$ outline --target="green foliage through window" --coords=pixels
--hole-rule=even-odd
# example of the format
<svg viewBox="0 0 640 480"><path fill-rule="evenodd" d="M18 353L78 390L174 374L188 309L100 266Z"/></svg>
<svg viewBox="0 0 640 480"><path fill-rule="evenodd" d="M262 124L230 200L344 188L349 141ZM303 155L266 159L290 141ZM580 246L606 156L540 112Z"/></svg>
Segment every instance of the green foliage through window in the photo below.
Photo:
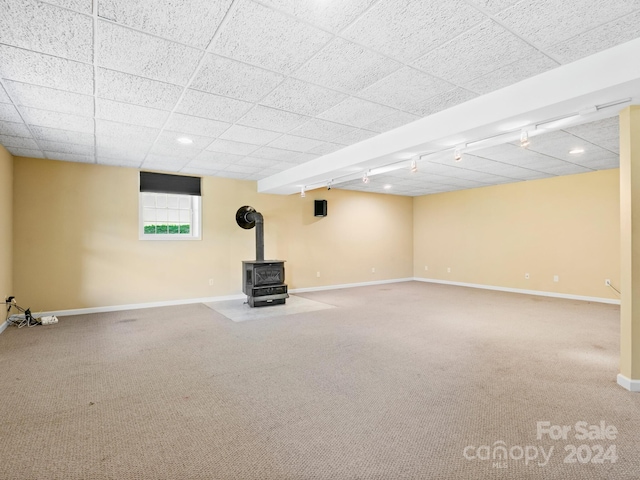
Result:
<svg viewBox="0 0 640 480"><path fill-rule="evenodd" d="M144 226L144 234L190 234L190 225L164 225L148 225Z"/></svg>

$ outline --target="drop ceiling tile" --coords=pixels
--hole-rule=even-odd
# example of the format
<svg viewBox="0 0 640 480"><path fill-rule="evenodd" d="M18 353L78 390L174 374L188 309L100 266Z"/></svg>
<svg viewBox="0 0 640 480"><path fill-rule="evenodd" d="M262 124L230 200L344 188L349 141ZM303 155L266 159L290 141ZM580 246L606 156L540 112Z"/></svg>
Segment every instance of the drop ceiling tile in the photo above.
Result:
<svg viewBox="0 0 640 480"><path fill-rule="evenodd" d="M597 145L602 141L615 140L617 143L619 139L619 121L618 116L610 118L563 129L568 133L581 138Z"/></svg>
<svg viewBox="0 0 640 480"><path fill-rule="evenodd" d="M123 143L130 141L139 142L154 142L161 130L153 128L128 124L105 120L97 119L96 122L96 135L99 140L102 137L110 137L118 139Z"/></svg>
<svg viewBox="0 0 640 480"><path fill-rule="evenodd" d="M222 169L226 167L227 165L239 162L245 156L221 152L203 151L188 165L193 166L196 162L199 168L211 168Z"/></svg>
<svg viewBox="0 0 640 480"><path fill-rule="evenodd" d="M92 117L94 114L94 98L90 96L23 83L10 81L6 81L6 85L16 105L20 105L54 111Z"/></svg>
<svg viewBox="0 0 640 480"><path fill-rule="evenodd" d="M564 64L569 63L636 38L640 35L638 27L640 23L640 10L632 14L627 15L554 45L547 47L546 51Z"/></svg>
<svg viewBox="0 0 640 480"><path fill-rule="evenodd" d="M226 172L239 173L248 175L249 174L253 174L259 171L259 168L247 165L231 164L225 167L223 171Z"/></svg>
<svg viewBox="0 0 640 480"><path fill-rule="evenodd" d="M40 148L36 142L31 138L22 137L16 136L5 135L0 133L0 144L6 147L10 147L32 149L36 150Z"/></svg>
<svg viewBox="0 0 640 480"><path fill-rule="evenodd" d="M140 168L169 172L176 172L182 169L191 160L182 158L178 158L171 156L156 155L148 154Z"/></svg>
<svg viewBox="0 0 640 480"><path fill-rule="evenodd" d="M604 2L600 0L586 0L579 2L574 2L563 0L532 0L520 3L498 14L496 18L508 28L527 39L539 47L547 47L561 42L607 22L631 13L639 8L637 0L611 0Z"/></svg>
<svg viewBox="0 0 640 480"><path fill-rule="evenodd" d="M62 161L74 162L81 163L96 163L93 154L89 155L54 152L45 151L46 158L53 160Z"/></svg>
<svg viewBox="0 0 640 480"><path fill-rule="evenodd" d="M306 123L292 131L291 134L297 136L309 138L317 140L341 143L335 139L355 131L356 129L352 127L331 122L319 119L311 119Z"/></svg>
<svg viewBox="0 0 640 480"><path fill-rule="evenodd" d="M405 112L394 110L392 114L379 120L375 121L364 126L364 128L381 133L400 127L417 120L421 118L420 116Z"/></svg>
<svg viewBox="0 0 640 480"><path fill-rule="evenodd" d="M345 30L342 35L361 44L367 45L387 55L408 62L413 60L428 51L439 46L460 33L466 31L481 21L486 19L485 15L461 0L456 0L432 2L404 0L380 0L359 19Z"/></svg>
<svg viewBox="0 0 640 480"><path fill-rule="evenodd" d="M265 130L242 126L240 125L234 125L223 134L220 137L221 139L244 143L259 145L265 145L279 137L281 134Z"/></svg>
<svg viewBox="0 0 640 480"><path fill-rule="evenodd" d="M242 165L251 167L262 170L264 169L271 168L275 165L278 164L278 160L269 160L269 159L247 156L240 160L236 165Z"/></svg>
<svg viewBox="0 0 640 480"><path fill-rule="evenodd" d="M456 88L449 91L432 97L425 101L415 105L414 107L410 109L412 112L422 117L427 116L452 107L470 100L478 96L478 95L462 88Z"/></svg>
<svg viewBox="0 0 640 480"><path fill-rule="evenodd" d="M120 71L134 75L179 85L186 85L194 72L202 55L202 51L176 43L141 33L101 20L98 24L98 32L96 46L96 53L98 65L108 69ZM135 48L130 47L135 44Z"/></svg>
<svg viewBox="0 0 640 480"><path fill-rule="evenodd" d="M201 168L190 167L189 164L185 167L179 172L187 174L203 176L219 176L220 171L215 169Z"/></svg>
<svg viewBox="0 0 640 480"><path fill-rule="evenodd" d="M487 74L465 83L462 87L479 94L485 94L513 84L542 73L557 67L558 63L541 53L535 52L528 58L522 59Z"/></svg>
<svg viewBox="0 0 640 480"><path fill-rule="evenodd" d="M178 113L173 113L166 124L165 128L173 131L209 137L217 137L230 127L230 123L223 122L199 117L190 116Z"/></svg>
<svg viewBox="0 0 640 480"><path fill-rule="evenodd" d="M495 14L519 2L521 0L469 0L474 4L492 14Z"/></svg>
<svg viewBox="0 0 640 480"><path fill-rule="evenodd" d="M218 153L233 154L242 156L247 155L260 148L256 145L231 141L221 139L217 139L205 150Z"/></svg>
<svg viewBox="0 0 640 480"><path fill-rule="evenodd" d="M284 74L289 74L307 60L329 41L331 35L264 6L247 0L240 0L227 22L222 26L214 47L214 53L272 70Z"/></svg>
<svg viewBox="0 0 640 480"><path fill-rule="evenodd" d="M348 98L318 116L320 118L338 123L359 127L363 127L367 124L371 123L386 117L398 111L389 107L353 97Z"/></svg>
<svg viewBox="0 0 640 480"><path fill-rule="evenodd" d="M300 114L314 116L330 108L346 98L348 95L331 90L292 78L288 78L260 103L267 106Z"/></svg>
<svg viewBox="0 0 640 480"><path fill-rule="evenodd" d="M183 88L175 85L148 79L106 69L98 68L97 71L96 82L97 96L111 100L164 110L172 110L182 93Z"/></svg>
<svg viewBox="0 0 640 480"><path fill-rule="evenodd" d="M88 156L94 156L94 149L93 145L83 145L67 143L55 142L48 141L42 140L38 141L40 148L46 152L67 153L72 154Z"/></svg>
<svg viewBox="0 0 640 480"><path fill-rule="evenodd" d="M479 157L497 161L545 173L553 174L557 174L562 171L571 171L570 164L564 161L518 146L510 144L505 144L473 152L473 155Z"/></svg>
<svg viewBox="0 0 640 480"><path fill-rule="evenodd" d="M206 92L252 102L260 100L284 80L284 76L267 70L215 55L207 54L205 60L190 87L197 90L201 90Z"/></svg>
<svg viewBox="0 0 640 480"><path fill-rule="evenodd" d="M247 174L240 173L234 172L229 172L222 170L215 175L219 177L226 178L240 180L246 180L247 178Z"/></svg>
<svg viewBox="0 0 640 480"><path fill-rule="evenodd" d="M324 142L319 145L315 147L308 150L308 154L309 153L320 155L325 155L339 150L345 147L343 145L333 143Z"/></svg>
<svg viewBox="0 0 640 480"><path fill-rule="evenodd" d="M183 149L187 150L190 149L195 149L202 150L209 146L214 141L214 137L190 134L186 135L182 132L172 131L165 128L158 137L156 142L160 144L164 144L173 146L178 154ZM183 137L188 137L193 143L184 145L178 142L177 139Z"/></svg>
<svg viewBox="0 0 640 480"><path fill-rule="evenodd" d="M155 143L148 152L147 160L151 157L164 157L172 159L180 160L185 162L194 158L203 151L202 149L178 144Z"/></svg>
<svg viewBox="0 0 640 480"><path fill-rule="evenodd" d="M356 44L340 38L335 38L308 62L298 69L293 75L294 77L330 88L348 92L355 93L376 82L401 67L401 64L380 54L364 48Z"/></svg>
<svg viewBox="0 0 640 480"><path fill-rule="evenodd" d="M93 146L95 142L95 136L91 133L85 133L70 131L54 128L35 126L30 127L34 137L34 138L54 142L59 142Z"/></svg>
<svg viewBox="0 0 640 480"><path fill-rule="evenodd" d="M8 122L0 120L0 134L23 137L27 138L31 138L31 134L28 127L23 123L12 122Z"/></svg>
<svg viewBox="0 0 640 480"><path fill-rule="evenodd" d="M392 106L405 111L410 110L418 103L440 94L444 93L453 89L455 85L417 70L409 67L405 67L360 92L359 96L381 104ZM403 88L397 88L400 84Z"/></svg>
<svg viewBox="0 0 640 480"><path fill-rule="evenodd" d="M22 107L21 110L27 124L44 127L57 128L85 133L94 133L94 122L92 118L88 117L42 110L29 107Z"/></svg>
<svg viewBox="0 0 640 480"><path fill-rule="evenodd" d="M203 49L208 46L215 32L233 0L221 0L213 2L209 0L143 0L139 1L99 0L98 9L98 15L103 18L144 31L157 36L167 38Z"/></svg>
<svg viewBox="0 0 640 480"><path fill-rule="evenodd" d="M0 120L5 121L18 123L22 121L22 119L16 108L12 104L0 103Z"/></svg>
<svg viewBox="0 0 640 480"><path fill-rule="evenodd" d="M0 43L15 46L29 50L88 63L92 63L93 22L91 17L73 12L68 10L34 0L0 0Z"/></svg>
<svg viewBox="0 0 640 480"><path fill-rule="evenodd" d="M286 133L308 121L309 117L277 109L270 108L260 105L256 105L244 116L237 123L247 126Z"/></svg>
<svg viewBox="0 0 640 480"><path fill-rule="evenodd" d="M7 150L14 156L26 157L37 158L46 158L43 152L39 150L14 147L7 147Z"/></svg>
<svg viewBox="0 0 640 480"><path fill-rule="evenodd" d="M375 0L345 0L333 2L334 1L300 0L266 0L265 2L277 8L288 12L300 19L320 26L334 32L337 32L347 26L371 5L373 4Z"/></svg>
<svg viewBox="0 0 640 480"><path fill-rule="evenodd" d="M77 11L82 13L91 14L93 10L92 11L92 6L93 0L47 0L49 4L54 4L62 7Z"/></svg>
<svg viewBox="0 0 640 480"><path fill-rule="evenodd" d="M1 84L0 87L0 103L12 103L12 100L11 100L2 86Z"/></svg>
<svg viewBox="0 0 640 480"><path fill-rule="evenodd" d="M288 135L283 135L283 136L271 142L268 146L272 147L301 152L309 151L314 148L318 148L323 145L325 145L325 142L313 139L298 137L300 136ZM339 148L344 148L341 144Z"/></svg>
<svg viewBox="0 0 640 480"><path fill-rule="evenodd" d="M251 103L189 89L185 93L182 99L175 110L179 113L233 123L243 116L252 106Z"/></svg>
<svg viewBox="0 0 640 480"><path fill-rule="evenodd" d="M126 103L112 101L107 99L96 98L96 118L113 121L124 122L134 125L138 125L156 128L161 128L164 124L170 112Z"/></svg>
<svg viewBox="0 0 640 480"><path fill-rule="evenodd" d="M557 131L542 135L533 138L531 144L528 148L529 150L569 162L581 164L585 159L596 159L614 157L618 155L591 143L580 138L566 133L562 131ZM583 148L585 152L577 155L568 153L575 148Z"/></svg>
<svg viewBox="0 0 640 480"><path fill-rule="evenodd" d="M347 145L355 144L360 142L371 138L378 135L378 133L366 130L360 129L356 129L344 135L334 138L335 142Z"/></svg>
<svg viewBox="0 0 640 480"><path fill-rule="evenodd" d="M547 177L550 175L539 172L499 162L488 160L468 154L463 157L463 162L460 163L461 167L481 172L517 179L534 179Z"/></svg>
<svg viewBox="0 0 640 480"><path fill-rule="evenodd" d="M65 59L33 52L5 45L0 45L0 76L5 79L45 86L77 93L93 95L93 66Z"/></svg>
<svg viewBox="0 0 640 480"><path fill-rule="evenodd" d="M590 169L597 170L604 170L608 169L619 168L619 157L616 155L614 155L606 158L596 159L585 161L582 165Z"/></svg>
<svg viewBox="0 0 640 480"><path fill-rule="evenodd" d="M293 151L264 146L252 153L250 158L256 158L265 159L273 161L285 162L289 161L290 162L298 156L300 152Z"/></svg>
<svg viewBox="0 0 640 480"><path fill-rule="evenodd" d="M320 157L321 155L308 152L297 152L282 163L288 163L292 166L291 164L295 165L305 163ZM279 168L283 165L279 164L278 166Z"/></svg>
<svg viewBox="0 0 640 480"><path fill-rule="evenodd" d="M613 139L601 140L597 141L597 145L612 152L619 154L620 150L620 146L619 139L617 138L611 138Z"/></svg>
<svg viewBox="0 0 640 480"><path fill-rule="evenodd" d="M125 167L134 168L138 168L141 166L142 160L129 159L125 158L113 158L106 156L97 156L96 163L103 165Z"/></svg>
<svg viewBox="0 0 640 480"><path fill-rule="evenodd" d="M102 158L119 159L128 162L138 162L139 165L145 158L147 153L151 146L151 142L147 143L131 141L123 141L120 139L108 137L97 138L96 154L99 159Z"/></svg>
<svg viewBox="0 0 640 480"><path fill-rule="evenodd" d="M538 167L538 170L552 175L571 175L590 172L592 169L582 166L574 164L567 162L562 162L556 166L544 167Z"/></svg>
<svg viewBox="0 0 640 480"><path fill-rule="evenodd" d="M521 59L529 57L537 51L528 44L504 28L493 21L489 20L480 24L449 42L429 52L414 62L414 66L430 74L450 81L459 85L491 72Z"/></svg>

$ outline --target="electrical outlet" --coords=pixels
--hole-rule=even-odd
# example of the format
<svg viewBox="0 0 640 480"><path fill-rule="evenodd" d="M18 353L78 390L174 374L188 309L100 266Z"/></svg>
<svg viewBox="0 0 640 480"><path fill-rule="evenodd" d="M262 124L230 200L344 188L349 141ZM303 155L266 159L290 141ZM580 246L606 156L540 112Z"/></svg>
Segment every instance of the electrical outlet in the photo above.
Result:
<svg viewBox="0 0 640 480"><path fill-rule="evenodd" d="M372 267L371 272L372 274L375 273L375 267Z"/></svg>
<svg viewBox="0 0 640 480"><path fill-rule="evenodd" d="M610 279L605 279L605 286L611 286L611 282Z"/></svg>
<svg viewBox="0 0 640 480"><path fill-rule="evenodd" d="M553 280L555 282L559 282L559 277L558 275L554 275Z"/></svg>
<svg viewBox="0 0 640 480"><path fill-rule="evenodd" d="M208 282L209 284L209 286L213 286L214 285L214 281L211 277Z"/></svg>
<svg viewBox="0 0 640 480"><path fill-rule="evenodd" d="M320 278L320 271L317 271L317 278Z"/></svg>
<svg viewBox="0 0 640 480"><path fill-rule="evenodd" d="M451 272L451 268L449 266L447 269L448 274L449 273Z"/></svg>
<svg viewBox="0 0 640 480"><path fill-rule="evenodd" d="M428 271L428 266L425 265L424 269L426 270L424 271Z"/></svg>
<svg viewBox="0 0 640 480"><path fill-rule="evenodd" d="M529 273L525 273L525 279L529 279L530 278L530 274Z"/></svg>

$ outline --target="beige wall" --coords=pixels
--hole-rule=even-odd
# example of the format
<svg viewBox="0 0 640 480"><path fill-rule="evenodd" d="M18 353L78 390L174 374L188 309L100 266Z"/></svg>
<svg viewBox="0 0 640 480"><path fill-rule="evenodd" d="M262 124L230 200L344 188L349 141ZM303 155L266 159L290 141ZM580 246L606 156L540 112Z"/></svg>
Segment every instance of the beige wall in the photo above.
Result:
<svg viewBox="0 0 640 480"><path fill-rule="evenodd" d="M619 290L620 268L619 170L604 171L417 197L414 204L414 275L418 277L514 288L609 298L620 298L604 284L607 277ZM553 281L553 275L559 275L559 283ZM525 273L530 273L530 280L525 280Z"/></svg>
<svg viewBox="0 0 640 480"><path fill-rule="evenodd" d="M14 295L13 288L13 156L0 144L0 220L2 223L0 227L0 294L3 300L10 295Z"/></svg>
<svg viewBox="0 0 640 480"><path fill-rule="evenodd" d="M412 277L412 198L324 189L307 193L307 197L257 194L255 182L203 177L203 241L139 241L138 236L138 170L17 157L15 163L15 258L14 287L21 304L32 306L32 311L71 309L219 296L241 293L241 261L255 258L255 230L243 230L235 224L235 212L241 205L252 205L265 216L265 257L286 260L287 282L291 288L298 288ZM320 219L313 216L313 198L328 199L328 216Z"/></svg>

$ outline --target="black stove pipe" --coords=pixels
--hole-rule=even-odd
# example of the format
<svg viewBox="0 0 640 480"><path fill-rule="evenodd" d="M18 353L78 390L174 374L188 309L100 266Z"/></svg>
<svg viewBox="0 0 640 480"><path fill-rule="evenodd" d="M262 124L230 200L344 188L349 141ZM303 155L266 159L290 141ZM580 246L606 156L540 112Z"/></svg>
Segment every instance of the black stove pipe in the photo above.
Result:
<svg viewBox="0 0 640 480"><path fill-rule="evenodd" d="M264 222L262 214L258 212L253 212L249 214L249 219L255 222L256 230L256 260L260 261L264 260Z"/></svg>

